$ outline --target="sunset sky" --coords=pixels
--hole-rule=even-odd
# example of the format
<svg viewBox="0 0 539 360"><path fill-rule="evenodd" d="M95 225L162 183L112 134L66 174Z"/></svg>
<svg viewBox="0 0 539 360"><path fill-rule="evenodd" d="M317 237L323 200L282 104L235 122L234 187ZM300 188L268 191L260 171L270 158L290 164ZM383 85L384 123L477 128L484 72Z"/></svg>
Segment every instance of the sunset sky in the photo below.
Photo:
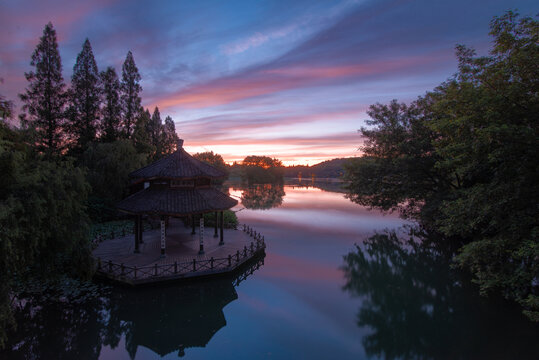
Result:
<svg viewBox="0 0 539 360"><path fill-rule="evenodd" d="M461 43L474 47L483 55L489 48L488 25L492 17L510 9L518 9L522 15L536 15L539 11L538 2L521 0L503 1L372 0L344 1L149 1L109 0L87 1L65 0L46 1L0 0L0 76L4 81L0 86L0 93L19 105L17 94L23 92L26 84L23 72L31 70L30 58L46 23L51 21L57 31L65 81L69 84L74 63L85 39L89 38L100 70L113 65L119 74L127 51L131 50L142 77L143 105L151 110L158 105L163 119L168 114L175 120L178 133L191 153L209 150L222 154L226 161L242 160L246 155L266 155L279 158L286 164L311 164L337 157L358 156L361 139L357 131L365 122L368 105L378 102L385 103L393 99L409 102L444 81L456 71L454 45Z"/></svg>

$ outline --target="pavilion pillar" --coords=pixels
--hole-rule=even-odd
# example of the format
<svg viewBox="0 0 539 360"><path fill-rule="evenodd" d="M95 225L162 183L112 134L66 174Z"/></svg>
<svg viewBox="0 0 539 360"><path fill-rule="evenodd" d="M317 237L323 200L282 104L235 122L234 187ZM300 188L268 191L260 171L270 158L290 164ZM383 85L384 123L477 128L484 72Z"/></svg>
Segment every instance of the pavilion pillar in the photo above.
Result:
<svg viewBox="0 0 539 360"><path fill-rule="evenodd" d="M143 244L144 243L143 238L143 225L142 216L140 215L138 215L139 223L138 229L139 237L139 244Z"/></svg>
<svg viewBox="0 0 539 360"><path fill-rule="evenodd" d="M161 228L161 257L165 257L166 235L165 223L165 219L163 215L161 218L160 224Z"/></svg>
<svg viewBox="0 0 539 360"><path fill-rule="evenodd" d="M134 220L134 230L135 246L134 253L140 253L139 246L139 235L140 219L139 215L135 215Z"/></svg>
<svg viewBox="0 0 539 360"><path fill-rule="evenodd" d="M217 238L218 236L218 213L216 210L215 215L215 219L214 234L214 238Z"/></svg>
<svg viewBox="0 0 539 360"><path fill-rule="evenodd" d="M194 235L196 233L195 228L195 215L194 213L191 217L192 226L192 230L191 235Z"/></svg>
<svg viewBox="0 0 539 360"><path fill-rule="evenodd" d="M203 240L204 236L204 216L201 216L200 219L199 239L200 248L199 249L199 253L197 254L201 255L204 254L204 244Z"/></svg>
<svg viewBox="0 0 539 360"><path fill-rule="evenodd" d="M224 245L224 213L225 212L221 211L220 216L220 240L219 245Z"/></svg>

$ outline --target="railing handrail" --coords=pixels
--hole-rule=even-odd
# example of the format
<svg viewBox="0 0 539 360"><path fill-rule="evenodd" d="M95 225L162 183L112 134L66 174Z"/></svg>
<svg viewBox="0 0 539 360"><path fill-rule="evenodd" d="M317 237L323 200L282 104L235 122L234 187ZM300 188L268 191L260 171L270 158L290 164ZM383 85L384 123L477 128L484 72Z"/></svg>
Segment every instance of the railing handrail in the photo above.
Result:
<svg viewBox="0 0 539 360"><path fill-rule="evenodd" d="M242 230L255 239L251 242L248 248L246 244L241 251L239 250L234 254L230 254L226 257L205 259L198 260L195 258L191 261L147 265L141 267L126 265L122 263L117 263L110 260L102 262L101 258L98 258L97 270L108 275L117 276L125 278L139 279L169 275L178 275L200 271L210 271L230 268L234 268L245 261L245 259L263 251L266 247L265 238L244 223Z"/></svg>

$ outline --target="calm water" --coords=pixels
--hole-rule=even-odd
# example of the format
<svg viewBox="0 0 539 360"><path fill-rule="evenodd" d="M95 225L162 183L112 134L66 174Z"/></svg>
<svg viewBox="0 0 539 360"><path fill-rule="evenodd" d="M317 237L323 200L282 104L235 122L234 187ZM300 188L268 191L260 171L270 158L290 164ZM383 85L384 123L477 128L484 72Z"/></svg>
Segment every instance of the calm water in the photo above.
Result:
<svg viewBox="0 0 539 360"><path fill-rule="evenodd" d="M262 232L268 245L263 263L254 264L233 276L198 283L133 290L129 291L102 286L90 296L73 296L76 301L54 302L31 300L21 304L17 314L18 330L11 338L12 351L0 353L0 358L91 359L146 359L183 357L189 359L353 359L376 358L499 359L539 359L539 329L521 316L518 309L504 302L481 298L476 295L476 289L458 275L448 272L448 257L420 246L404 246L390 236L383 235L384 230L400 228L404 222L395 216L385 216L365 209L346 200L333 184L323 184L322 188L290 186L278 187L264 186L248 189L230 187L230 194L243 202L236 208L239 219ZM366 240L376 232L382 233L376 239Z"/></svg>

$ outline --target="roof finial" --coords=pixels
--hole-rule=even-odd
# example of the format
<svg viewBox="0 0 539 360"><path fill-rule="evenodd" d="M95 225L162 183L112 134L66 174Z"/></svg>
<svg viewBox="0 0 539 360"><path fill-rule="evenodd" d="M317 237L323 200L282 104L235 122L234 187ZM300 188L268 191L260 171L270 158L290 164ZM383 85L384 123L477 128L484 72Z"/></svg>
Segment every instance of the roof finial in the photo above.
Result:
<svg viewBox="0 0 539 360"><path fill-rule="evenodd" d="M184 141L183 139L178 139L177 146L177 150L178 150L182 149Z"/></svg>

